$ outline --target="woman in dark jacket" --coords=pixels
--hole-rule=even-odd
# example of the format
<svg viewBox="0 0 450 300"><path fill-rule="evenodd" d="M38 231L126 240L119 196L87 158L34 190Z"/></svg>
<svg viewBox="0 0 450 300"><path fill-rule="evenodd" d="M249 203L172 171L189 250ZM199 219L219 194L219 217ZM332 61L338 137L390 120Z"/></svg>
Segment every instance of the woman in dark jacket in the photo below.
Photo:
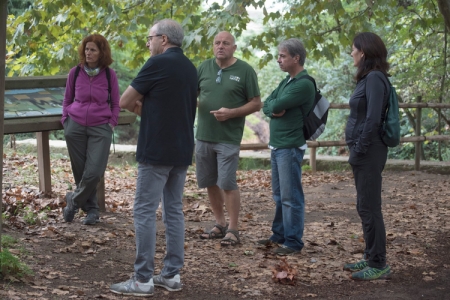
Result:
<svg viewBox="0 0 450 300"><path fill-rule="evenodd" d="M386 163L388 150L381 138L381 127L385 117L390 87L387 77L389 67L386 48L380 37L373 33L365 32L359 34L354 38L351 55L357 68L356 79L357 83L356 88L349 101L350 113L345 130L346 142L350 151L349 163L353 172L357 194L357 210L361 219L365 243L364 259L356 263L349 263L344 266L344 270L352 271L352 279L359 280L387 279L390 275L390 268L386 263L386 233L381 208L382 172Z"/></svg>
<svg viewBox="0 0 450 300"><path fill-rule="evenodd" d="M99 208L96 193L98 184L106 169L114 126L118 124L119 106L119 100L120 96L118 82L115 72L108 67L112 62L110 46L105 38L97 33L84 38L78 50L80 61L79 65L71 69L68 76L63 104L63 112L61 121L64 127L64 133L69 154L74 178L76 183L76 189L66 194L66 206L63 211L63 215L66 222L71 222L80 207L87 215L82 223L86 225L95 225L99 220Z"/></svg>

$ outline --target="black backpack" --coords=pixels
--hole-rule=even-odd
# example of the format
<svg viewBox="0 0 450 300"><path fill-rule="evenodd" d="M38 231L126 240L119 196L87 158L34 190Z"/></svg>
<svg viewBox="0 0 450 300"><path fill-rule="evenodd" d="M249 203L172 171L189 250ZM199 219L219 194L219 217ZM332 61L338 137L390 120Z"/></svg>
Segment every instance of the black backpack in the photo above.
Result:
<svg viewBox="0 0 450 300"><path fill-rule="evenodd" d="M108 97L107 102L110 108L111 108L111 91L110 74L109 67L106 67L105 72L106 70L106 75L108 83ZM73 89L74 93L74 99L73 97L72 102L74 101L75 97L75 87L76 81L80 71L81 68L78 64L74 75Z"/></svg>
<svg viewBox="0 0 450 300"><path fill-rule="evenodd" d="M330 105L328 101L320 92L317 88L315 80L309 75L305 75L298 78L299 80L305 78L313 82L316 92L315 96L314 103L310 111L306 114L304 114L304 125L303 129L305 140L315 140L324 132L328 114L329 107Z"/></svg>
<svg viewBox="0 0 450 300"><path fill-rule="evenodd" d="M397 94L395 89L392 85L388 79L390 87L390 92L388 96L387 107L386 113L384 121L382 125L382 130L381 137L386 146L391 147L395 147L399 145L400 141L400 129L399 110Z"/></svg>

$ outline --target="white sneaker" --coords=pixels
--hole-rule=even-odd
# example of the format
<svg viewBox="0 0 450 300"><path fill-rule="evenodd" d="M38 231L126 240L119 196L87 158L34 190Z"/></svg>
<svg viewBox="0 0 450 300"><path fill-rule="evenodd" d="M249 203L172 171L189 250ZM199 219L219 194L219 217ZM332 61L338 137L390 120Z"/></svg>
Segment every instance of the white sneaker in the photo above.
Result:
<svg viewBox="0 0 450 300"><path fill-rule="evenodd" d="M142 283L136 280L134 276L132 278L124 282L119 283L111 285L110 290L115 293L123 295L128 295L148 297L153 296L154 286L153 279L151 279L146 283Z"/></svg>
<svg viewBox="0 0 450 300"><path fill-rule="evenodd" d="M160 274L158 275L157 275L152 278L153 280L154 285L157 286L162 287L170 291L179 291L182 289L182 285L180 279L180 275L178 274L176 275L172 278L165 278Z"/></svg>

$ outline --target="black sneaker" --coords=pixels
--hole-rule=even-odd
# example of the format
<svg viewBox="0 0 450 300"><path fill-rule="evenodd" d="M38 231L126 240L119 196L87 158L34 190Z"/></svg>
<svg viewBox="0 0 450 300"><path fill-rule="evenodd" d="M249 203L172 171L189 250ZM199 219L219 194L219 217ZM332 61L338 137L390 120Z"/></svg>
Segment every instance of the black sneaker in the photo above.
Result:
<svg viewBox="0 0 450 300"><path fill-rule="evenodd" d="M66 195L66 206L63 210L63 217L66 222L72 222L76 213L77 213L78 209L75 204L73 200L73 192L68 192Z"/></svg>
<svg viewBox="0 0 450 300"><path fill-rule="evenodd" d="M296 250L288 247L284 245L281 245L280 247L274 250L274 253L281 256L291 255L296 253L300 252L300 250Z"/></svg>
<svg viewBox="0 0 450 300"><path fill-rule="evenodd" d="M95 213L88 213L84 220L83 220L82 224L85 225L95 225L95 224L100 222L99 220L99 216Z"/></svg>
<svg viewBox="0 0 450 300"><path fill-rule="evenodd" d="M278 244L269 239L261 239L263 240L259 240L258 239L257 244L262 245L268 247L274 245L278 245Z"/></svg>

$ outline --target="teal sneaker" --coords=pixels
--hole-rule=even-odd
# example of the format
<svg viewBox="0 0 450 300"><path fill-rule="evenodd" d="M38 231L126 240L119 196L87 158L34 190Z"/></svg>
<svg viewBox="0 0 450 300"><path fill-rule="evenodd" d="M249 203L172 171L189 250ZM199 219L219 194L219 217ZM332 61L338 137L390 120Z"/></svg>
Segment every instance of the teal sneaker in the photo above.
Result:
<svg viewBox="0 0 450 300"><path fill-rule="evenodd" d="M383 279L390 279L391 274L391 270L390 266L387 265L383 268L375 268L369 267L369 266L357 272L352 273L351 278L351 279L356 280L360 280L365 281Z"/></svg>
<svg viewBox="0 0 450 300"><path fill-rule="evenodd" d="M343 270L353 272L359 271L367 267L368 267L368 261L366 260L361 260L361 261L354 263L349 263L344 265Z"/></svg>

